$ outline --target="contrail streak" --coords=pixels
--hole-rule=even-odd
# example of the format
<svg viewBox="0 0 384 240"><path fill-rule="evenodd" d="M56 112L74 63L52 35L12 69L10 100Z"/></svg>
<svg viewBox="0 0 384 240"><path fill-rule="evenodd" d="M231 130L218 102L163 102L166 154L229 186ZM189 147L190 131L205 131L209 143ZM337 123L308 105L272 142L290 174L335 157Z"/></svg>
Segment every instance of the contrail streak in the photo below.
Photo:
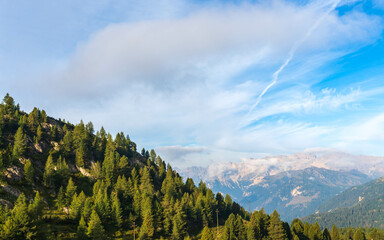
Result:
<svg viewBox="0 0 384 240"><path fill-rule="evenodd" d="M262 98L267 92L270 88L276 84L280 74L292 60L298 48L307 40L309 36L311 36L313 32L321 23L337 6L341 1L342 0L335 0L337 1L333 1L333 3L327 12L326 12L311 26L303 37L298 41L294 44L290 50L288 57L280 67L278 70L273 73L271 82L262 92L258 97L256 101L249 110L247 115L251 113L258 105L262 99Z"/></svg>

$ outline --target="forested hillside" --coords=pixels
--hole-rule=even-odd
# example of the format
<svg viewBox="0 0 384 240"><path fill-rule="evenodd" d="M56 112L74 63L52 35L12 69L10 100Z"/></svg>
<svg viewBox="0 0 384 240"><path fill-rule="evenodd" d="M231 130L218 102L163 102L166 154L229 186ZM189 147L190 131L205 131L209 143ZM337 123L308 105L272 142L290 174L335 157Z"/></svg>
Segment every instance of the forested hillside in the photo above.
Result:
<svg viewBox="0 0 384 240"><path fill-rule="evenodd" d="M280 216L275 210L270 216L262 210L248 213L228 195L215 194L201 181L197 187L191 178L183 180L181 176L161 159L154 150L137 152L136 145L127 135L122 132L113 137L102 128L95 132L92 123L74 125L63 120L48 117L45 111L35 108L28 114L22 111L10 95L6 95L0 106L0 167L1 173L0 204L0 239L208 239L290 239L330 239L331 234L338 234L344 238L348 237L336 228L331 233L326 229L322 230L318 224L305 224L297 218L290 224L280 221ZM379 239L383 237L382 233L375 231L373 239ZM364 231L353 230L353 234L364 235ZM373 236L371 232L366 232L367 236Z"/></svg>
<svg viewBox="0 0 384 240"><path fill-rule="evenodd" d="M341 227L371 227L384 228L384 178L379 178L381 179L374 180L368 183L355 187L349 189L329 200L319 208L319 213L305 218L304 219L310 222L318 222L321 226L326 227L335 224Z"/></svg>

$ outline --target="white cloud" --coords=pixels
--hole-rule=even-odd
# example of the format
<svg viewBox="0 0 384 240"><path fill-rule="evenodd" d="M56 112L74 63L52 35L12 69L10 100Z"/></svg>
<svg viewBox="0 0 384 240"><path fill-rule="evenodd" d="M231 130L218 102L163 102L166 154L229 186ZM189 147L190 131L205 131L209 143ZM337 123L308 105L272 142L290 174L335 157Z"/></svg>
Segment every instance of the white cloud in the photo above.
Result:
<svg viewBox="0 0 384 240"><path fill-rule="evenodd" d="M348 92L344 93L337 93L335 89L326 88L321 90L321 93L317 95L308 90L302 92L295 90L289 89L281 91L278 94L285 97L280 97L280 101L267 103L260 107L258 111L251 114L247 120L251 122L259 120L265 117L286 113L303 113L310 114L338 110L342 107L344 108L348 107L348 104L352 104L361 100L366 96L363 97L359 89L352 89Z"/></svg>
<svg viewBox="0 0 384 240"><path fill-rule="evenodd" d="M382 148L378 148L378 146L382 146L384 143L384 113L382 112L376 115L372 116L367 116L363 117L355 122L344 127L339 130L336 134L340 136L334 143L334 147L352 152L359 153L371 154L384 155L384 151Z"/></svg>
<svg viewBox="0 0 384 240"><path fill-rule="evenodd" d="M156 152L160 155L165 159L169 159L177 163L183 163L187 160L190 155L195 154L201 155L207 152L207 149L203 147L197 147L199 146L192 147L174 146L163 146L165 147L160 147L156 148Z"/></svg>
<svg viewBox="0 0 384 240"><path fill-rule="evenodd" d="M284 113L308 113L338 109L361 98L359 89L343 92L325 90L319 94L311 90L311 86L322 79L324 73L318 69L335 59L377 39L382 28L378 18L355 11L340 16L333 11L300 48L292 64L281 76L280 83L291 85L283 91L278 86L266 95L260 107L251 116L245 116L255 98L270 80L270 75L286 57L291 47L330 6L327 1L318 1L314 4L298 5L281 1L266 1L258 4L228 5L198 9L182 9L187 15L173 17L149 17L144 21L113 24L93 34L88 41L81 44L67 63L49 74L49 79L43 82L48 99L55 99L49 110L52 115L66 118L73 121L92 120L96 126L102 126L113 132L124 131L130 134L132 139L147 148L169 145L174 147L164 147L157 149L170 161L187 158L198 162L237 159L251 156L258 152L290 152L321 145L325 136L333 131L333 126L321 126L304 121L293 122L282 120L261 123L251 128L241 129L252 120L258 120ZM193 144L204 146L204 151L198 148L179 147Z"/></svg>
<svg viewBox="0 0 384 240"><path fill-rule="evenodd" d="M60 90L77 87L71 91L75 95L106 95L107 90L119 88L124 89L129 88L133 84L143 84L157 89L174 90L201 82L208 84L223 84L230 76L223 79L212 79L213 70L222 70L233 65L231 59L240 60L241 65L236 65L231 74L235 74L253 65L257 65L261 60L266 64L279 62L289 49L310 27L317 18L323 14L324 9L314 5L298 6L277 1L270 4L236 6L202 10L178 19L123 23L111 25L93 35L89 41L79 46L78 50L63 72L59 72L55 84ZM369 40L372 36L377 34L377 19L361 13L353 12L340 17L333 14L326 18L323 23L304 45L301 51L315 51L334 48L342 45ZM269 56L259 56L267 51ZM207 80L215 81L206 83Z"/></svg>

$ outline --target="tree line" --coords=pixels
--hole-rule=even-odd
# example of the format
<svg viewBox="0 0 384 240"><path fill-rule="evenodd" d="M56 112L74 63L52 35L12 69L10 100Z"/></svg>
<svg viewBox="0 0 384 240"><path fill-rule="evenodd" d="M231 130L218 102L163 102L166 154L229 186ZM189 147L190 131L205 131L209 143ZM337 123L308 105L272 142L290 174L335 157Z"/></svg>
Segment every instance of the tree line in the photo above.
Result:
<svg viewBox="0 0 384 240"><path fill-rule="evenodd" d="M139 154L136 144L122 132L113 136L102 128L95 132L92 122L74 125L64 120L48 117L45 111L35 108L29 113L22 112L12 97L7 94L0 105L0 173L2 185L14 188L21 193L18 197L1 190L0 195L0 239L54 239L58 238L81 239L166 239L210 239L241 240L246 239L327 240L350 239L346 236L358 240L367 238L378 239L383 236L381 232L370 233L360 229L345 233L334 226L331 231L321 229L317 223L312 225L296 219L290 224L282 221L276 211L269 215L262 210L249 213L229 196L212 192L203 181L196 185L191 178L185 180L153 150L142 149ZM10 178L10 171L19 172L18 177Z"/></svg>

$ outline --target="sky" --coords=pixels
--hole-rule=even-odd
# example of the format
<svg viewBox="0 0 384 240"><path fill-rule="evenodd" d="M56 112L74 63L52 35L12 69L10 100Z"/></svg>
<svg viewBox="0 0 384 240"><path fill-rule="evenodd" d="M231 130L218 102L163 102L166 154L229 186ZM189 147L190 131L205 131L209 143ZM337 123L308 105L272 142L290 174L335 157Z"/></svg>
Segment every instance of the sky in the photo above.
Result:
<svg viewBox="0 0 384 240"><path fill-rule="evenodd" d="M140 148L153 149L166 161L177 167L202 166L215 163L282 154L289 154L315 148L335 149L351 153L384 156L384 43L383 38L384 0L258 0L252 1L220 0L102 0L96 1L50 0L0 0L0 96L10 93L26 112L30 112L35 106L46 111L51 116L75 123L92 121L96 129L103 127L113 134L124 131Z"/></svg>

